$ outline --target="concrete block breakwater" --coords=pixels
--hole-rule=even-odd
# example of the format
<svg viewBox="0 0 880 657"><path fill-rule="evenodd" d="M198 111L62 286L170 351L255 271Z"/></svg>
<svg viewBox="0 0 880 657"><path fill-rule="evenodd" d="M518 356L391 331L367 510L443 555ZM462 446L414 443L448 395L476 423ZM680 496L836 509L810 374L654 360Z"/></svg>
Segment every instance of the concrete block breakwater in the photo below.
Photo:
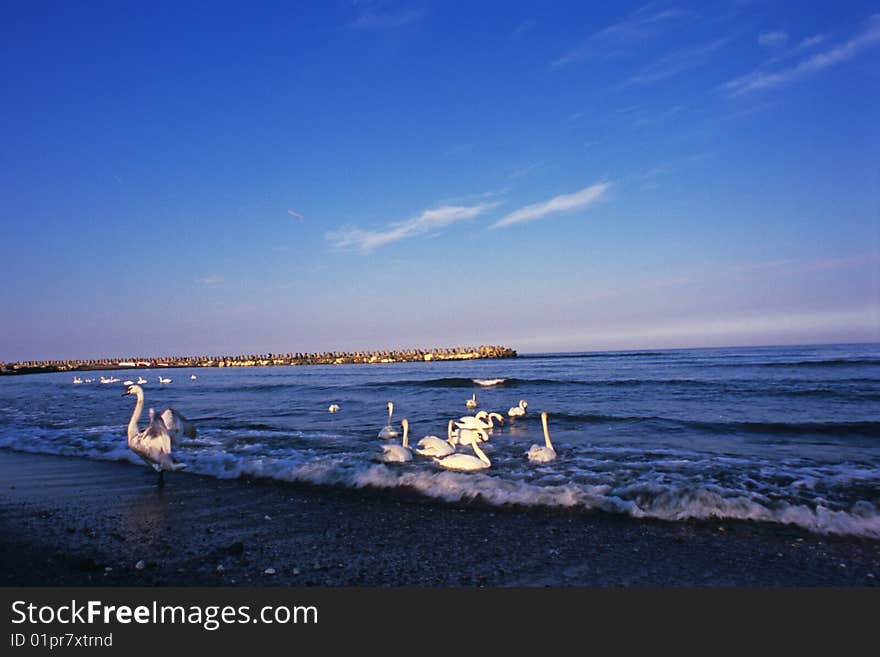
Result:
<svg viewBox="0 0 880 657"><path fill-rule="evenodd" d="M0 364L0 374L8 375L47 372L132 369L145 368L228 367L319 365L449 361L516 357L517 351L503 346L472 347L370 351L272 354L274 353L230 356L170 356L154 358L140 357L75 360L27 361Z"/></svg>

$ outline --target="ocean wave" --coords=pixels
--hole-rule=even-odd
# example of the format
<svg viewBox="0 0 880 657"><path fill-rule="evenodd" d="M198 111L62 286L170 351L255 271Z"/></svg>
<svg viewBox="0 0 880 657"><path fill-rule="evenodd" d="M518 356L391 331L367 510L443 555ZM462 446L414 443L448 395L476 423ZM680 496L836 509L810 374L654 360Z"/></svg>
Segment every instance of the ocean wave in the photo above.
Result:
<svg viewBox="0 0 880 657"><path fill-rule="evenodd" d="M880 359L870 358L857 358L853 359L847 358L841 358L837 359L811 360L758 363L750 363L747 365L763 367L833 367L856 366L880 366Z"/></svg>

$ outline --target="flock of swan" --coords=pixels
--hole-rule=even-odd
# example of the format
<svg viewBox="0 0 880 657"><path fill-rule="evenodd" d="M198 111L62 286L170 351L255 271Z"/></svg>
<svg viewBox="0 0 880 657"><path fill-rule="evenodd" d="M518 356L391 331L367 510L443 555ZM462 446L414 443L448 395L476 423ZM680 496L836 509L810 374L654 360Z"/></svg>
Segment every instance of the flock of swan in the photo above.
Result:
<svg viewBox="0 0 880 657"><path fill-rule="evenodd" d="M404 463L413 460L413 451L422 456L432 458L437 465L444 469L462 472L478 471L492 467L491 461L480 447L480 443L488 442L496 420L503 426L505 420L500 413L483 410L472 416L461 416L458 421L449 420L447 427L447 436L445 440L433 435L427 436L418 441L415 451L409 445L409 423L407 419L401 420L403 435L401 443L388 443L381 445L381 452L375 459L384 463ZM544 445L533 444L526 453L528 460L534 463L546 463L558 458L550 438L547 411L540 414L544 438ZM397 433L392 424L393 402L388 402L388 423L379 434L380 439L396 437ZM509 409L508 415L511 419L524 418L529 403L521 399L518 405ZM466 408L474 408L477 404L475 394L466 403ZM474 454L458 452L457 446L469 446Z"/></svg>
<svg viewBox="0 0 880 657"><path fill-rule="evenodd" d="M413 453L432 459L442 469L463 472L471 472L490 468L493 464L479 445L488 442L496 422L501 425L506 421L500 413L483 410L448 422L446 440L432 434L419 440L415 450L409 446L409 419L402 419L400 423L403 433L401 443L391 442L381 445L381 451L375 458L382 463L405 463L413 460ZM164 485L164 471L176 471L188 467L172 456L172 449L179 444L181 437L196 438L197 432L194 423L171 407L159 413L149 408L149 425L142 431L138 425L144 406L144 391L141 385L147 381L139 376L137 384L127 380L124 396L135 395L136 401L127 429L127 446L159 474L158 485ZM525 454L532 463L546 463L558 457L549 435L547 411L540 414L544 438L544 445L533 444ZM396 438L399 434L392 422L394 403L389 401L387 405L388 416L387 423L378 434L378 438L385 440ZM513 420L525 417L528 403L521 399L517 405L509 409L508 416ZM464 403L469 410L477 407L476 394ZM334 403L327 408L330 413L340 412L340 406ZM158 376L160 384L170 383L171 379ZM458 447L469 447L473 454L458 451Z"/></svg>

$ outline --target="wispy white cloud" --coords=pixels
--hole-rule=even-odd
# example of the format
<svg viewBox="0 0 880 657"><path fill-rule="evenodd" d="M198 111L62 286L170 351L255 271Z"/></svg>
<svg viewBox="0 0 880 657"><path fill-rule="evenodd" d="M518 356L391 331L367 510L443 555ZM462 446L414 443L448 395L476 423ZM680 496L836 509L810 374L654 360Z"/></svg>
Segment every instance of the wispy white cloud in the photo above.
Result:
<svg viewBox="0 0 880 657"><path fill-rule="evenodd" d="M405 26L416 22L422 18L427 11L423 4L413 5L400 4L386 0L369 0L365 2L356 3L361 6L357 17L347 24L349 28L360 30L374 30L391 29Z"/></svg>
<svg viewBox="0 0 880 657"><path fill-rule="evenodd" d="M377 248L402 240L443 228L452 224L479 216L497 206L495 202L472 205L446 205L424 211L420 214L405 221L393 224L384 230L365 230L352 226L346 226L336 231L327 233L326 238L338 249L357 249L366 254Z"/></svg>
<svg viewBox="0 0 880 657"><path fill-rule="evenodd" d="M213 274L197 279L197 282L201 285L207 287L213 287L221 284L224 282L224 278L221 275Z"/></svg>
<svg viewBox="0 0 880 657"><path fill-rule="evenodd" d="M784 31L771 31L759 34L758 39L758 43L762 46L773 48L785 45L789 39L789 35Z"/></svg>
<svg viewBox="0 0 880 657"><path fill-rule="evenodd" d="M302 215L290 209L288 209L286 213L295 219L301 221L304 219Z"/></svg>
<svg viewBox="0 0 880 657"><path fill-rule="evenodd" d="M492 224L491 228L499 228L536 220L552 215L571 212L587 208L603 198L610 186L609 181L595 184L573 193L554 197L546 201L526 206L508 214Z"/></svg>
<svg viewBox="0 0 880 657"><path fill-rule="evenodd" d="M766 72L760 69L726 83L721 87L731 96L739 96L765 89L770 89L788 84L810 76L852 59L863 52L880 44L880 14L874 14L869 20L867 26L848 40L829 49L815 54L790 67L771 72Z"/></svg>
<svg viewBox="0 0 880 657"><path fill-rule="evenodd" d="M598 55L605 55L655 36L675 25L680 24L684 18L693 15L691 11L675 7L656 9L654 4L648 4L637 9L621 20L605 27L591 35L585 42L567 52L550 63L550 69L559 69L579 61Z"/></svg>
<svg viewBox="0 0 880 657"><path fill-rule="evenodd" d="M519 24L511 33L511 39L518 39L522 37L526 34L534 29L537 24L535 20L531 19L527 19Z"/></svg>
<svg viewBox="0 0 880 657"><path fill-rule="evenodd" d="M676 51L659 59L645 67L637 74L627 79L626 84L648 84L664 80L707 63L713 54L729 42L730 37L719 39L706 43Z"/></svg>

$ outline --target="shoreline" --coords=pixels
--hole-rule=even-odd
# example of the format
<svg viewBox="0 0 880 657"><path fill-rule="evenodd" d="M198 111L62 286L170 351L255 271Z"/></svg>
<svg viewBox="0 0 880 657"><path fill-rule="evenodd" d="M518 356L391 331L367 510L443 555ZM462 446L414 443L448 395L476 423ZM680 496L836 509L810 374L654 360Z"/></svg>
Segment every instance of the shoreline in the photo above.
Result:
<svg viewBox="0 0 880 657"><path fill-rule="evenodd" d="M0 450L0 584L7 586L193 586L485 586L489 587L596 586L704 587L729 586L877 586L880 579L880 541L866 538L814 534L795 526L749 521L715 520L669 521L631 518L596 511L492 506L479 503L447 503L428 499L414 492L320 486L261 479L226 480L174 472L163 489L156 489L154 472L133 464Z"/></svg>

